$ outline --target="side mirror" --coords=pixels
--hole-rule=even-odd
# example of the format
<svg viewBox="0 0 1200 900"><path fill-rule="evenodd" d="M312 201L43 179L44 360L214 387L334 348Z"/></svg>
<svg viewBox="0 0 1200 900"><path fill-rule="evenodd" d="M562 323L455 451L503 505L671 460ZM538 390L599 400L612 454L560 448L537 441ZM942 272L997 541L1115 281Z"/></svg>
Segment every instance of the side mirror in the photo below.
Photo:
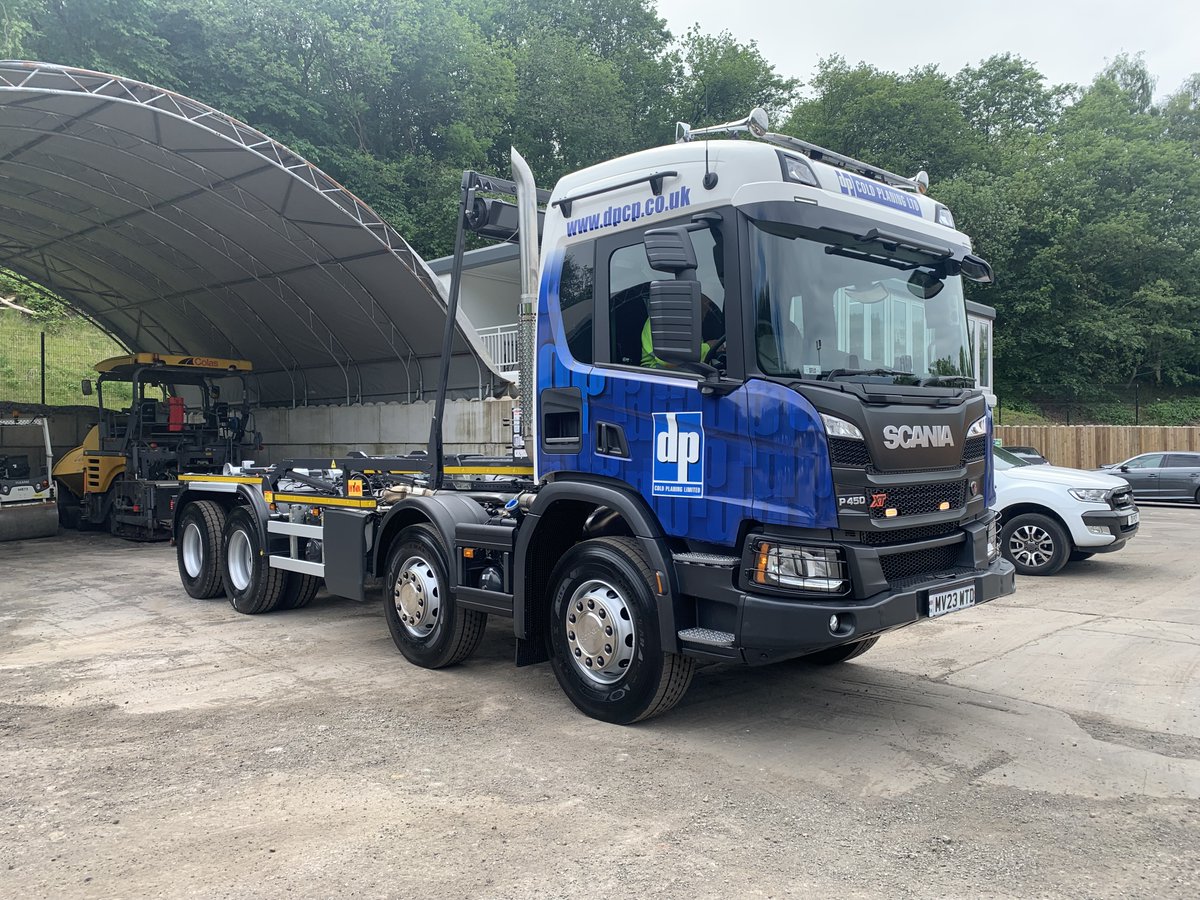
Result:
<svg viewBox="0 0 1200 900"><path fill-rule="evenodd" d="M695 270L698 264L695 251L686 225L647 231L644 236L645 249L650 267L657 271L667 272L679 276Z"/></svg>
<svg viewBox="0 0 1200 900"><path fill-rule="evenodd" d="M1122 472L1128 472L1130 468L1126 465L1122 464L1118 469Z"/></svg>
<svg viewBox="0 0 1200 900"><path fill-rule="evenodd" d="M984 284L994 284L994 273L989 263L986 260L968 253L960 263L960 272L963 277L974 282Z"/></svg>
<svg viewBox="0 0 1200 900"><path fill-rule="evenodd" d="M91 379L83 379L81 382L81 391L84 396L91 396L93 392Z"/></svg>
<svg viewBox="0 0 1200 900"><path fill-rule="evenodd" d="M649 315L654 356L665 362L694 369L700 365L701 341L700 327L701 313L701 296L700 283L694 280L652 281L649 286Z"/></svg>

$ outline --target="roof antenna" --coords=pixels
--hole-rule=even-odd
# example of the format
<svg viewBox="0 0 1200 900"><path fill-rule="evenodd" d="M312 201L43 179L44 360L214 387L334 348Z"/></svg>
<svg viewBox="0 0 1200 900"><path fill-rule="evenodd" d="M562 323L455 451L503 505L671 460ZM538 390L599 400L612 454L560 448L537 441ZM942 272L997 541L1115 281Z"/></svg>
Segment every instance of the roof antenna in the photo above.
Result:
<svg viewBox="0 0 1200 900"><path fill-rule="evenodd" d="M705 135L705 173L702 182L703 186L706 190L710 190L714 189L718 182L718 177L716 173L710 170L709 157L709 137L707 132ZM705 119L707 119L709 106L708 97L708 90L707 83L704 83L705 101Z"/></svg>
<svg viewBox="0 0 1200 900"><path fill-rule="evenodd" d="M740 120L703 128L693 128L689 123L681 122L676 123L676 143L690 142L694 137L705 136L705 175L703 181L704 187L709 190L713 189L719 180L717 174L710 169L708 144L709 135L719 132L728 133L748 132L759 139L767 136L768 120L766 112L760 108L755 108L748 116Z"/></svg>

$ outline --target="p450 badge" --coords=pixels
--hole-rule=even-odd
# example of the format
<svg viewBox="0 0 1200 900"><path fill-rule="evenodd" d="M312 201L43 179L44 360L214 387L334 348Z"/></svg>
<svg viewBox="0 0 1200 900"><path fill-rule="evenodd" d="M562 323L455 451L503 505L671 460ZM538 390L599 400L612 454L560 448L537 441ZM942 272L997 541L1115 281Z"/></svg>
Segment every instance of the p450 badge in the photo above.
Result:
<svg viewBox="0 0 1200 900"><path fill-rule="evenodd" d="M863 509L867 508L867 498L865 494L838 494L837 499L838 509Z"/></svg>

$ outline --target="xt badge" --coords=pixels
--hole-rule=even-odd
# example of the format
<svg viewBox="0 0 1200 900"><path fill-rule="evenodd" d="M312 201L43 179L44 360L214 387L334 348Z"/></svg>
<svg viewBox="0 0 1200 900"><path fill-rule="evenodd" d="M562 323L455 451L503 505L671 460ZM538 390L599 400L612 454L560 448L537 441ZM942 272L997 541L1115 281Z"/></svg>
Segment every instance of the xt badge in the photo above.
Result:
<svg viewBox="0 0 1200 900"><path fill-rule="evenodd" d="M658 496L703 497L704 491L704 436L700 411L681 413L654 413L654 450L652 494Z"/></svg>

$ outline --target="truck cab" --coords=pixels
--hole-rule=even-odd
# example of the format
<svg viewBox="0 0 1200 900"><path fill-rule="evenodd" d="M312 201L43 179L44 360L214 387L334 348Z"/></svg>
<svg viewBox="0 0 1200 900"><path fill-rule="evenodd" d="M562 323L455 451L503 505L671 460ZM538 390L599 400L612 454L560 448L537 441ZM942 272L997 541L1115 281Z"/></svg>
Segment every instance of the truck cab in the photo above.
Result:
<svg viewBox="0 0 1200 900"><path fill-rule="evenodd" d="M779 135L781 141L704 140L644 151L572 174L554 188L546 218L537 321L536 476L547 483L570 483L581 499L589 485L625 495L659 527L685 598L672 612L678 643L686 653L760 663L865 643L888 629L1012 591L1013 568L1000 558L992 502L991 422L984 396L974 388L962 278L991 279L946 208L921 192L921 184Z"/></svg>

